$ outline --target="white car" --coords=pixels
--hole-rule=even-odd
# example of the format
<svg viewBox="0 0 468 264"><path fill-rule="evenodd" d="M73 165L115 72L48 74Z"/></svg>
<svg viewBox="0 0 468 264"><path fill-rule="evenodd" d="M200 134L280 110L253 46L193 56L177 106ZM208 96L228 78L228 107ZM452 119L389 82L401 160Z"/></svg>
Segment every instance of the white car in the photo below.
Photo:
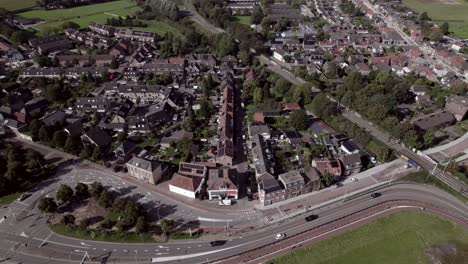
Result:
<svg viewBox="0 0 468 264"><path fill-rule="evenodd" d="M284 233L279 233L275 235L275 239L278 240L284 239L286 236Z"/></svg>
<svg viewBox="0 0 468 264"><path fill-rule="evenodd" d="M351 182L357 182L359 180L356 178L351 178L351 180L350 178Z"/></svg>

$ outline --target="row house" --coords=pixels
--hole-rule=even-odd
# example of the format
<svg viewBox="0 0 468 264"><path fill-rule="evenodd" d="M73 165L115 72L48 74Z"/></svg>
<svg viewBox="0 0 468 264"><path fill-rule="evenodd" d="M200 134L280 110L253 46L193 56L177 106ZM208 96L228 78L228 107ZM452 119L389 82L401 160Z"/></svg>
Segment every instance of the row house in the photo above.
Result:
<svg viewBox="0 0 468 264"><path fill-rule="evenodd" d="M128 115L127 119L127 123L128 131L132 133L148 133L155 129L167 124L172 121L173 116L176 110L167 103L163 103L161 104L155 104L143 106L139 106L135 107L133 111Z"/></svg>
<svg viewBox="0 0 468 264"><path fill-rule="evenodd" d="M57 59L59 63L62 67L68 67L79 66L81 67L94 65L99 66L103 66L110 65L112 62L114 58L112 55L108 55L102 54L104 55L91 55L93 56L85 55L60 55L56 56Z"/></svg>
<svg viewBox="0 0 468 264"><path fill-rule="evenodd" d="M225 166L230 166L233 164L234 156L233 129L234 131L234 110L235 106L233 77L230 74L226 79L221 85L223 92L222 103L220 112L219 125L219 141L217 151L217 156L216 158L217 162Z"/></svg>
<svg viewBox="0 0 468 264"><path fill-rule="evenodd" d="M109 98L121 98L128 99L135 103L139 102L144 103L159 101L162 101L168 97L171 92L171 89L161 85L155 85L135 84L133 83L129 84L125 84L114 82L108 82L103 84L104 95Z"/></svg>
<svg viewBox="0 0 468 264"><path fill-rule="evenodd" d="M110 106L110 102L107 98L101 97L79 97L81 98L77 98L75 104L75 109L78 111L85 112L106 113Z"/></svg>

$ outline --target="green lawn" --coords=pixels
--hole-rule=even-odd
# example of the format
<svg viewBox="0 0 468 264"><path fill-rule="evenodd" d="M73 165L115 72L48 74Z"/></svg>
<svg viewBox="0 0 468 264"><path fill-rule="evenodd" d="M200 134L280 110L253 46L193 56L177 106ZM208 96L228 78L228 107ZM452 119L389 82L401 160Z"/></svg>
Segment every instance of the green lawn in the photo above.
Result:
<svg viewBox="0 0 468 264"><path fill-rule="evenodd" d="M319 242L307 248L303 248L268 262L278 264L326 264L359 264L363 263L394 264L406 264L431 263L424 252L427 247L447 242L452 243L457 246L457 256L451 258L443 263L462 264L468 252L468 230L445 219L439 217L417 212L399 212L379 219L343 234Z"/></svg>
<svg viewBox="0 0 468 264"><path fill-rule="evenodd" d="M0 0L0 7L3 8L8 9L6 10L12 11L29 8L35 7L36 5L36 0Z"/></svg>
<svg viewBox="0 0 468 264"><path fill-rule="evenodd" d="M121 10L124 9L128 10L136 6L135 2L128 0L122 0L118 1L82 6L67 9L45 10L34 10L26 12L20 13L19 15L29 18L38 18L47 21L67 20L67 19L83 17L92 15L97 14L102 14L107 12L111 14L117 10Z"/></svg>
<svg viewBox="0 0 468 264"><path fill-rule="evenodd" d="M87 28L90 22L102 23L102 24L106 23L107 19L113 17L131 15L140 10L141 8L135 4L135 2L128 0L120 0L106 3L84 6L61 10L36 10L20 13L21 16L32 18L39 18L45 21L44 22L33 27L35 29L41 32L47 32L51 29L59 29L59 33L62 31L61 27L64 22L71 21L79 24L81 28ZM181 36L180 30L178 30L176 26L169 21L160 21L150 20L152 21L142 20L149 26L140 28L138 26L131 29L137 30L153 32L163 35L167 32L172 32L177 35Z"/></svg>
<svg viewBox="0 0 468 264"><path fill-rule="evenodd" d="M235 21L237 21L242 24L249 26L251 25L251 16L234 16Z"/></svg>
<svg viewBox="0 0 468 264"><path fill-rule="evenodd" d="M17 198L23 194L22 192L16 192L18 193L9 194L11 195L6 195L2 197L0 197L0 204L1 206L10 204L11 203L17 199Z"/></svg>
<svg viewBox="0 0 468 264"><path fill-rule="evenodd" d="M453 0L448 3L444 3L440 0L403 0L402 2L407 6L412 9L418 12L418 13L427 12L430 18L431 17L435 23L449 22L449 30L459 37L464 38L468 38L468 1L460 0Z"/></svg>
<svg viewBox="0 0 468 264"><path fill-rule="evenodd" d="M62 224L58 224L51 226L51 230L59 234L80 239L101 241L123 243L144 243L159 242L151 237L141 236L133 232L130 232L123 234L117 231L111 231L106 234L102 232L97 230L89 231L84 230L77 227L67 227Z"/></svg>

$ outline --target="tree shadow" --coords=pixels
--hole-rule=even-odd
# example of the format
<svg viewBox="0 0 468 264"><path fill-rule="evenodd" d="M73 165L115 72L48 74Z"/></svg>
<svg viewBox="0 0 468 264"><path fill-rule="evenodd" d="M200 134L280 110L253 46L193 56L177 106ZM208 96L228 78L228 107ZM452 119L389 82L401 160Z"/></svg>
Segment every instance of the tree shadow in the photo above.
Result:
<svg viewBox="0 0 468 264"><path fill-rule="evenodd" d="M174 214L177 210L177 205L172 205L162 204L158 202L152 201L149 202L144 204L145 208L149 209L148 210L147 213L149 218L154 220L157 221L161 219L163 219L170 215Z"/></svg>

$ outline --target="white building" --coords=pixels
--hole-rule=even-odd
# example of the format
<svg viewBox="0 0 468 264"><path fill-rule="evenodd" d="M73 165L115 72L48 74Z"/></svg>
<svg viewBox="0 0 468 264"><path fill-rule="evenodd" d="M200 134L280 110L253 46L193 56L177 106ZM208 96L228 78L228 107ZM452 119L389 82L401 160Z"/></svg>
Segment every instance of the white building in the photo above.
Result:
<svg viewBox="0 0 468 264"><path fill-rule="evenodd" d="M178 173L175 173L172 178L169 184L169 189L170 191L184 196L190 198L195 199L197 194L199 193L201 189L204 182L204 177L194 176L185 176Z"/></svg>

